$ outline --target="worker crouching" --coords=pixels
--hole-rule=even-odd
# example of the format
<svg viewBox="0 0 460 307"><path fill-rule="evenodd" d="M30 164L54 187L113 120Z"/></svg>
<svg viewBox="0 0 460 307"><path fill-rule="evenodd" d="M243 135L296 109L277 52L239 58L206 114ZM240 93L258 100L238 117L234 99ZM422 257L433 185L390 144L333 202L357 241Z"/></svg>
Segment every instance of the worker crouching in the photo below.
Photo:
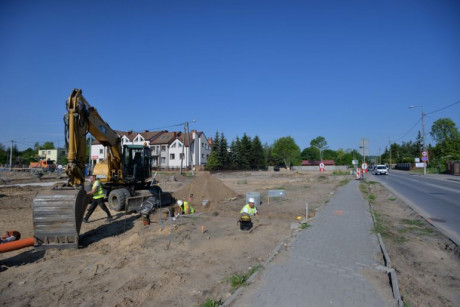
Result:
<svg viewBox="0 0 460 307"><path fill-rule="evenodd" d="M178 200L177 203L177 205L180 209L180 214L186 215L193 214L195 213L195 209L191 206L189 202L180 200Z"/></svg>
<svg viewBox="0 0 460 307"><path fill-rule="evenodd" d="M253 226L252 220L252 216L254 216L259 213L255 207L254 201L255 203L254 198L252 198L252 197L248 199L248 203L244 205L240 212L240 219L239 221L241 230L250 230Z"/></svg>

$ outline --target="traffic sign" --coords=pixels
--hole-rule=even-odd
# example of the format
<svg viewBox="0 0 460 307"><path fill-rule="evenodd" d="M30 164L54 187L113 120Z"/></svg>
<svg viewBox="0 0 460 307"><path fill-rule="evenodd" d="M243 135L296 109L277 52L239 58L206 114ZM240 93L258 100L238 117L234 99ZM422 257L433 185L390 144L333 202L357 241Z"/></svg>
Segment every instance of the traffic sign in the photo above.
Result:
<svg viewBox="0 0 460 307"><path fill-rule="evenodd" d="M367 163L362 163L362 168L363 170L367 170L368 167Z"/></svg>
<svg viewBox="0 0 460 307"><path fill-rule="evenodd" d="M421 155L422 153L422 157L428 157L428 152L426 151L422 151Z"/></svg>
<svg viewBox="0 0 460 307"><path fill-rule="evenodd" d="M323 162L322 162L319 164L319 168L320 172L324 172L324 170L325 166Z"/></svg>
<svg viewBox="0 0 460 307"><path fill-rule="evenodd" d="M426 156L422 156L421 160L424 162L428 161L428 157Z"/></svg>

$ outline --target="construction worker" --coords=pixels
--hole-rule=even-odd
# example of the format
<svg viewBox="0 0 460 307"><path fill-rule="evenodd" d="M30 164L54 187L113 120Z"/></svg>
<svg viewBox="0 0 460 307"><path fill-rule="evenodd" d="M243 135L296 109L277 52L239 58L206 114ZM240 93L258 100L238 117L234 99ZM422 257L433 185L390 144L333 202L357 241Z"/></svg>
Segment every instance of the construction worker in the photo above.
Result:
<svg viewBox="0 0 460 307"><path fill-rule="evenodd" d="M240 229L243 230L249 230L253 227L252 219L251 217L256 215L257 214L257 210L255 207L255 202L254 198L250 197L247 204L241 209L240 214L241 214L239 222L240 224Z"/></svg>
<svg viewBox="0 0 460 307"><path fill-rule="evenodd" d="M191 206L189 202L180 200L179 201L178 199L177 204L181 211L181 214L193 214L195 211L195 209Z"/></svg>
<svg viewBox="0 0 460 307"><path fill-rule="evenodd" d="M254 216L259 213L255 207L255 202L254 198L250 197L248 200L248 203L241 209L240 213L242 214L246 214L250 216Z"/></svg>
<svg viewBox="0 0 460 307"><path fill-rule="evenodd" d="M90 180L92 184L92 190L86 193L89 195L92 195L92 202L83 220L86 223L88 223L89 218L92 214L98 205L107 215L107 217L106 222L110 222L112 221L112 217L110 212L106 206L104 202L104 199L105 195L103 191L102 186L99 180L96 180L96 178L94 175L90 175Z"/></svg>

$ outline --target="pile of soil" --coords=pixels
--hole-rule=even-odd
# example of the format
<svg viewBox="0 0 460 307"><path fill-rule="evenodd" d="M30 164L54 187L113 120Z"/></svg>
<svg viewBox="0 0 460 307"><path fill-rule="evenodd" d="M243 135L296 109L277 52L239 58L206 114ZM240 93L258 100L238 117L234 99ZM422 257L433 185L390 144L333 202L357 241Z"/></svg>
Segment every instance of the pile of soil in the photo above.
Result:
<svg viewBox="0 0 460 307"><path fill-rule="evenodd" d="M195 204L195 208L198 212L202 209L196 204L201 204L203 200L208 200L209 204L205 207L206 211L212 208L214 210L219 209L219 205L226 201L233 199L238 198L239 194L227 186L222 181L212 176L209 172L205 172L198 175L194 180L177 191L172 194L177 199L188 200L190 194L193 194L193 199L192 203Z"/></svg>

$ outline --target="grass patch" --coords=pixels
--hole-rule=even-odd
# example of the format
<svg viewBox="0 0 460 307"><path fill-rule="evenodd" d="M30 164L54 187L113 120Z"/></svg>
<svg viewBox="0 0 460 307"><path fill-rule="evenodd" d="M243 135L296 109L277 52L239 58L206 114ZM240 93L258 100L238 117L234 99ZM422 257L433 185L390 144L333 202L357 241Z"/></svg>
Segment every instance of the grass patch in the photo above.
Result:
<svg viewBox="0 0 460 307"><path fill-rule="evenodd" d="M396 201L396 198L394 197L389 198L390 201Z"/></svg>
<svg viewBox="0 0 460 307"><path fill-rule="evenodd" d="M287 189L283 186L278 186L280 187L275 187L274 190L283 190Z"/></svg>
<svg viewBox="0 0 460 307"><path fill-rule="evenodd" d="M395 243L400 244L401 244L407 241L407 239L403 236L397 236L393 235L391 238Z"/></svg>
<svg viewBox="0 0 460 307"><path fill-rule="evenodd" d="M359 187L360 191L365 194L368 194L368 188L366 184L367 183L364 183L362 182Z"/></svg>
<svg viewBox="0 0 460 307"><path fill-rule="evenodd" d="M227 278L227 280L230 284L233 289L234 289L238 288L242 286L246 286L247 284L246 282L249 277L256 271L260 268L261 268L261 265L259 265L252 267L247 273L241 274L235 274Z"/></svg>
<svg viewBox="0 0 460 307"><path fill-rule="evenodd" d="M247 180L246 179L244 180L239 180L238 179L237 184L247 184Z"/></svg>
<svg viewBox="0 0 460 307"><path fill-rule="evenodd" d="M372 194L368 196L368 198L370 201L374 201L376 197L374 196L376 195L372 195Z"/></svg>
<svg viewBox="0 0 460 307"><path fill-rule="evenodd" d="M368 181L367 184L371 185L378 184L378 182L374 181Z"/></svg>
<svg viewBox="0 0 460 307"><path fill-rule="evenodd" d="M221 300L215 301L217 300L211 299L208 298L204 303L199 306L202 307L217 307L223 304L224 302Z"/></svg>
<svg viewBox="0 0 460 307"><path fill-rule="evenodd" d="M426 224L423 221L419 220L414 220L404 219L401 221L403 224L411 225L420 226L418 227L422 227Z"/></svg>
<svg viewBox="0 0 460 307"><path fill-rule="evenodd" d="M350 182L350 180L348 179L343 179L345 180L342 180L339 182L339 186L344 186Z"/></svg>
<svg viewBox="0 0 460 307"><path fill-rule="evenodd" d="M374 211L375 221L374 227L373 231L376 233L380 233L383 237L390 237L391 235L388 225L384 223L384 221L381 215Z"/></svg>
<svg viewBox="0 0 460 307"><path fill-rule="evenodd" d="M311 226L312 225L310 225L307 223L301 223L300 225L300 229L305 229Z"/></svg>

